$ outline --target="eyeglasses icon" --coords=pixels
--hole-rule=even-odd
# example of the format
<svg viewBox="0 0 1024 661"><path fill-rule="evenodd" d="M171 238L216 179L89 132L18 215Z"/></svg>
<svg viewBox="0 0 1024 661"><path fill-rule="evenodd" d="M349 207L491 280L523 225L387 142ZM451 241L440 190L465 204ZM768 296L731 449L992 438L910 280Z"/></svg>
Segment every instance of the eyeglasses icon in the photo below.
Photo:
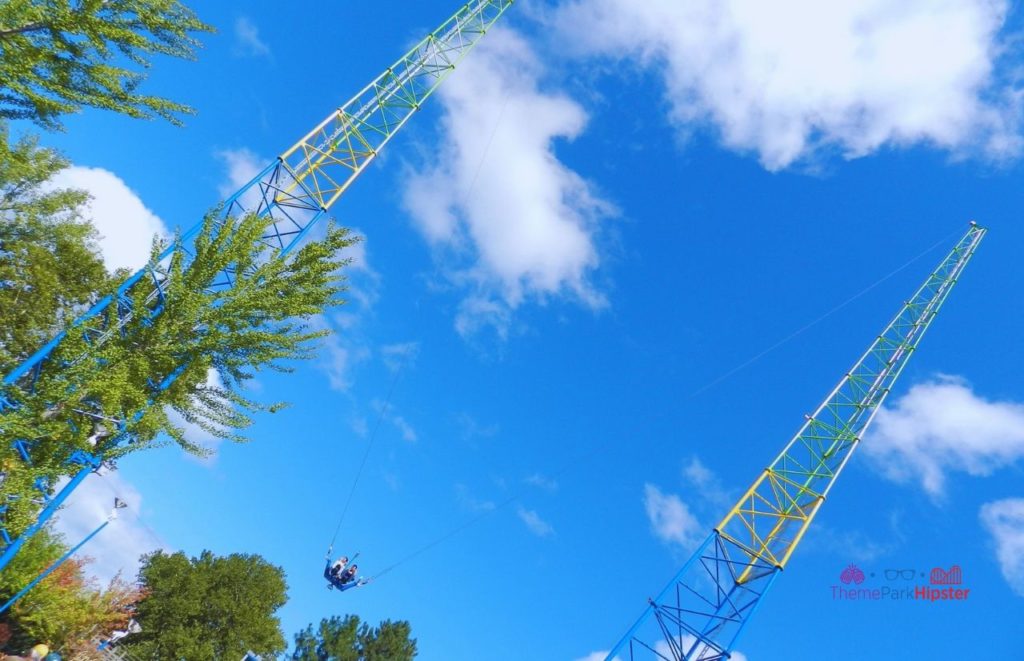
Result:
<svg viewBox="0 0 1024 661"><path fill-rule="evenodd" d="M917 573L915 569L906 569L900 570L892 569L888 569L884 571L886 580L896 580L898 577L908 581L914 579Z"/></svg>

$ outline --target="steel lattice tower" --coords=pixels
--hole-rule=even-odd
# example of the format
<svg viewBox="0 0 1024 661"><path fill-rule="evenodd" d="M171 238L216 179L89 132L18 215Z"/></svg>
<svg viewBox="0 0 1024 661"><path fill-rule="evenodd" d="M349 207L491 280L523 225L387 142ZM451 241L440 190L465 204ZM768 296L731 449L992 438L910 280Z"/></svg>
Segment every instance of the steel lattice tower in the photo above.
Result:
<svg viewBox="0 0 1024 661"><path fill-rule="evenodd" d="M327 214L331 207L515 0L472 0L335 112L331 114L225 202L221 218L254 213L270 221L262 242L265 246L264 259L284 259ZM162 314L172 259L181 256L188 265L194 257L193 243L202 228L202 221L183 234L154 261L126 280L113 295L105 297L72 324L93 347L104 342L134 319L146 319ZM53 449L71 482L53 496L53 475L38 476L35 481L42 507L35 521L13 541L6 527L0 526L0 571L6 566L29 537L39 531L74 489L93 471L100 468L105 456L66 444L70 447ZM3 414L19 406L19 393L30 392L38 379L65 368L64 362L51 360L67 336L65 331L47 343L4 378L0 392L0 442L11 445L20 459L31 466L34 440L3 436ZM134 424L144 411L101 411L90 408L88 394L78 392L70 382L67 391L73 413L68 422L71 427L101 424L113 432L104 445L108 448L130 443ZM160 394L174 383L184 366L165 374L153 374L149 380L150 395L147 406L158 404ZM235 275L229 270L223 270L212 285L214 290L232 287ZM88 369L103 370L102 362L86 354L77 360L91 361ZM6 503L0 502L0 514L6 509Z"/></svg>
<svg viewBox="0 0 1024 661"><path fill-rule="evenodd" d="M877 412L987 231L972 222L968 231L843 378L780 453L759 476L678 573L657 596L606 658L655 659L666 661L718 661L729 658L741 633L786 565Z"/></svg>

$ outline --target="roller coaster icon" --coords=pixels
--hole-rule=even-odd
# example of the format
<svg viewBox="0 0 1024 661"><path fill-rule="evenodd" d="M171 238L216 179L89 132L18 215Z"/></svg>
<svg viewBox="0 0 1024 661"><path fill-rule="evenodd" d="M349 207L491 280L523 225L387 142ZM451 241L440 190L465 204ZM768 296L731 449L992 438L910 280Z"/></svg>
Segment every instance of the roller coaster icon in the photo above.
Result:
<svg viewBox="0 0 1024 661"><path fill-rule="evenodd" d="M962 584L962 571L959 565L953 565L947 572L939 567L933 568L930 573L930 583L933 585L958 585Z"/></svg>

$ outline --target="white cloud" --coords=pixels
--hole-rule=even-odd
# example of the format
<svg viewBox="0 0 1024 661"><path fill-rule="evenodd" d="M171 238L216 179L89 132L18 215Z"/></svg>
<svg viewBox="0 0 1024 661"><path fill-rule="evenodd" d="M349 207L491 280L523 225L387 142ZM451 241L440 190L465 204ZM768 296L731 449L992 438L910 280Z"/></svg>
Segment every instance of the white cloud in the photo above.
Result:
<svg viewBox="0 0 1024 661"><path fill-rule="evenodd" d="M577 659L574 661L605 661L606 658L610 651L606 650L607 651L599 651L593 652L583 657ZM620 656L615 656L611 661L621 661Z"/></svg>
<svg viewBox="0 0 1024 661"><path fill-rule="evenodd" d="M933 496L942 496L947 472L957 470L976 476L987 476L999 468L1011 465L1024 457L1024 404L1006 401L991 401L975 394L967 382L957 377L942 376L932 380L916 385L903 397L878 412L874 425L863 442L865 452L886 476L899 481L917 480Z"/></svg>
<svg viewBox="0 0 1024 661"><path fill-rule="evenodd" d="M509 334L509 329L512 323L512 311L508 304L496 299L485 293L468 295L460 304L455 322L455 327L458 333L464 337L473 336L485 329L489 328L493 329L498 339L502 342L507 341Z"/></svg>
<svg viewBox="0 0 1024 661"><path fill-rule="evenodd" d="M245 16L241 16L235 20L234 29L236 41L235 52L240 55L255 56L269 56L271 52L270 48L260 37L258 28L252 20Z"/></svg>
<svg viewBox="0 0 1024 661"><path fill-rule="evenodd" d="M848 158L863 156L883 147L927 144L956 153L980 151L999 159L1020 153L1020 93L1002 81L997 61L1007 48L998 38L1010 7L1008 0L912 0L895 4L887 0L785 0L769 3L758 0L646 0L567 0L551 17L552 25L561 27L559 38L578 54L631 59L657 67L663 78L672 121L684 135L700 124L713 127L727 148L756 152L767 169L783 168L826 148L836 149Z"/></svg>
<svg viewBox="0 0 1024 661"><path fill-rule="evenodd" d="M471 335L485 326L493 326L502 337L507 331L512 311L529 298L542 300L566 294L594 308L606 302L589 280L600 261L595 241L598 221L611 212L611 207L597 196L590 184L558 160L553 148L556 140L572 140L582 133L588 117L580 105L562 94L542 92L538 86L545 68L522 37L506 29L495 29L439 91L444 112L442 145L436 163L411 176L404 194L405 204L425 238L450 260L446 267L448 277L467 293L455 324L460 334Z"/></svg>
<svg viewBox="0 0 1024 661"><path fill-rule="evenodd" d="M408 442L414 442L418 439L416 432L412 427L403 417L396 415L390 417L390 420L396 428L400 432L403 439Z"/></svg>
<svg viewBox="0 0 1024 661"><path fill-rule="evenodd" d="M350 426L353 432L359 436L365 438L369 432L369 424L366 418L362 416L356 415L350 420Z"/></svg>
<svg viewBox="0 0 1024 661"><path fill-rule="evenodd" d="M558 482L553 478L547 477L540 473L534 473L523 480L528 484L550 492L558 491Z"/></svg>
<svg viewBox="0 0 1024 661"><path fill-rule="evenodd" d="M350 348L345 346L324 315L317 315L310 320L309 325L313 330L331 330L330 334L321 339L322 345L319 350L317 365L327 376L331 388L340 391L345 391L351 386L350 370L355 359Z"/></svg>
<svg viewBox="0 0 1024 661"><path fill-rule="evenodd" d="M348 390L352 384L352 370L356 364L367 359L370 354L369 349L356 343L351 333L339 332L338 328L345 328L343 319L336 315L329 318L325 315L316 315L308 321L311 330L331 330L330 334L320 340L321 344L316 362L316 366L327 375L329 384L332 389L343 392Z"/></svg>
<svg viewBox="0 0 1024 661"><path fill-rule="evenodd" d="M366 242L362 241L344 250L342 256L352 258L352 263L342 271L347 278L346 289L341 295L347 304L328 313L314 316L309 323L310 327L317 330L330 330L330 334L321 340L322 344L316 363L317 367L327 374L331 388L338 391L346 391L352 386L354 366L370 358L372 353L362 328L365 315L371 311L378 295L379 276L369 265L366 255Z"/></svg>
<svg viewBox="0 0 1024 661"><path fill-rule="evenodd" d="M340 328L349 331L346 335L351 336L351 331L358 326L361 319L360 314L370 312L378 299L381 276L370 265L368 254L368 238L359 228L349 226L348 229L353 237L358 237L358 241L342 249L339 254L339 258L349 260L349 264L342 269L341 274L346 278L345 287L342 297L346 302L344 309L353 310L333 315ZM402 345L386 345L381 349L393 356L395 352L408 351L411 358L415 358L415 350L419 347L413 341ZM310 238L318 238L324 236L318 231L325 231L326 224L321 222L321 227L311 232Z"/></svg>
<svg viewBox="0 0 1024 661"><path fill-rule="evenodd" d="M703 488L717 480L714 473L703 464L698 457L694 456L690 461L683 469L683 476L697 488Z"/></svg>
<svg viewBox="0 0 1024 661"><path fill-rule="evenodd" d="M692 657L695 661L704 658L718 658L718 653L714 649L702 644L695 648ZM661 640L656 643L654 647L656 653L662 655L663 658L668 659L675 658L667 641ZM681 648L685 651L689 651L697 640L695 636L689 634L685 634L678 639L681 644ZM730 661L748 661L747 657L741 652L732 651L730 657Z"/></svg>
<svg viewBox="0 0 1024 661"><path fill-rule="evenodd" d="M394 405L375 398L370 404L381 419L388 422L398 430L403 440L410 442L414 442L418 440L418 436L415 430L407 421L403 416L396 414Z"/></svg>
<svg viewBox="0 0 1024 661"><path fill-rule="evenodd" d="M860 530L835 528L816 521L814 526L803 542L804 551L815 551L833 558L839 557L858 563L870 563L893 552L903 542L896 527L892 527L892 537L884 542L878 541Z"/></svg>
<svg viewBox="0 0 1024 661"><path fill-rule="evenodd" d="M49 182L52 188L73 188L87 191L93 197L82 215L94 224L102 237L99 244L107 269L126 268L134 272L146 264L150 256L154 237L169 238L170 234L162 220L151 211L120 177L105 169L73 166L57 173Z"/></svg>
<svg viewBox="0 0 1024 661"><path fill-rule="evenodd" d="M499 424L484 424L468 413L462 412L456 416L455 420L460 430L460 435L463 440L471 442L481 439L487 439L495 437L499 433L500 429Z"/></svg>
<svg viewBox="0 0 1024 661"><path fill-rule="evenodd" d="M1011 498L984 504L980 510L980 518L983 525L991 535L996 547L996 554L1003 576L1017 594L1024 596L1024 498Z"/></svg>
<svg viewBox="0 0 1024 661"><path fill-rule="evenodd" d="M666 542L679 545L683 550L689 550L700 543L704 532L696 518L685 503L675 494L665 494L655 485L648 483L644 487L644 505L652 530L656 537Z"/></svg>
<svg viewBox="0 0 1024 661"><path fill-rule="evenodd" d="M683 475L687 482L698 491L703 501L719 509L724 508L731 504L730 494L722 486L719 477L702 463L697 456L693 456L690 461L683 469Z"/></svg>
<svg viewBox="0 0 1024 661"><path fill-rule="evenodd" d="M128 580L133 579L139 567L138 559L141 555L165 546L141 521L139 515L142 505L142 497L136 488L117 473L113 472L103 476L91 475L80 484L57 515L55 528L65 536L69 544L77 544L107 519L112 509L115 495L125 501L127 508L118 510L116 518L81 550L82 555L93 558L94 562L86 566L86 572L105 584L119 572Z"/></svg>
<svg viewBox="0 0 1024 661"><path fill-rule="evenodd" d="M401 489L402 484L397 474L386 471L382 473L383 480L390 490L397 492Z"/></svg>
<svg viewBox="0 0 1024 661"><path fill-rule="evenodd" d="M526 509L521 506L517 506L517 515L520 519L526 525L530 532L539 537L546 537L552 535L554 531L553 527L547 522L542 519L536 511Z"/></svg>
<svg viewBox="0 0 1024 661"><path fill-rule="evenodd" d="M226 197L232 194L253 180L266 166L267 160L247 148L218 150L213 154L224 163L227 169L226 178L218 188L219 195Z"/></svg>
<svg viewBox="0 0 1024 661"><path fill-rule="evenodd" d="M225 200L254 179L266 166L270 162L247 148L214 151L214 156L222 162L226 168L226 178L218 187L218 193ZM241 206L248 211L256 211L260 203L260 191L258 186L254 186L243 194L239 199Z"/></svg>
<svg viewBox="0 0 1024 661"><path fill-rule="evenodd" d="M405 342L386 345L383 345L380 350L381 357L386 367L393 372L397 371L402 367L411 367L415 362L419 352L419 342Z"/></svg>
<svg viewBox="0 0 1024 661"><path fill-rule="evenodd" d="M471 512L478 513L489 512L495 510L497 506L492 500L480 500L473 496L465 485L461 484L455 484L456 498L461 506Z"/></svg>

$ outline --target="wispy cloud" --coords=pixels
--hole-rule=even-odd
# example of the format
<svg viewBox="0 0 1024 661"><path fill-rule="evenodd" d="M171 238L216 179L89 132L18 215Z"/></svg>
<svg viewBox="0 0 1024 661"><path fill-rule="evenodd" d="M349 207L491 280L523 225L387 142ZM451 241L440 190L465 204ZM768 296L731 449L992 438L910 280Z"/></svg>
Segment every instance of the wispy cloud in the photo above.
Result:
<svg viewBox="0 0 1024 661"><path fill-rule="evenodd" d="M355 365L368 359L371 355L370 348L355 341L350 334L340 331L343 326L337 315L316 315L309 320L309 325L312 330L327 330L331 332L321 340L322 344L319 356L316 361L316 366L327 375L329 385L332 389L343 392L348 391L352 384L352 372Z"/></svg>
<svg viewBox="0 0 1024 661"><path fill-rule="evenodd" d="M918 481L929 494L939 498L944 492L947 473L960 470L975 476L986 476L1001 468L1014 464L1024 458L1024 404L1008 401L991 401L976 394L965 380L958 377L942 376L912 387L906 395L878 412L874 426L864 438L864 451L883 474L897 481Z"/></svg>
<svg viewBox="0 0 1024 661"><path fill-rule="evenodd" d="M267 165L270 161L247 148L217 150L213 155L222 163L226 170L224 178L218 187L218 194L225 199L232 195L254 179ZM255 211L260 201L258 188L254 187L241 197L240 202L244 208L250 211Z"/></svg>
<svg viewBox="0 0 1024 661"><path fill-rule="evenodd" d="M690 550L698 545L704 536L704 530L687 505L677 495L664 493L655 485L648 483L644 485L644 506L652 531L657 538L667 543L675 545L684 550Z"/></svg>
<svg viewBox="0 0 1024 661"><path fill-rule="evenodd" d="M381 358L387 368L393 372L398 370L403 367L410 367L414 365L419 352L420 347L419 343L410 341L401 343L389 344L383 345L380 350Z"/></svg>
<svg viewBox="0 0 1024 661"><path fill-rule="evenodd" d="M550 15L560 43L582 56L632 60L657 70L662 77L671 120L684 138L698 127L710 127L728 149L755 152L765 167L776 170L831 150L853 159L883 148L925 144L956 153L981 153L996 160L1020 154L1021 94L1013 86L1011 65L1000 71L1000 57L1009 50L999 37L1011 6L1007 0L953 0L946 2L891 3L886 0L791 0L769 3L740 0L647 0L568 0Z"/></svg>
<svg viewBox="0 0 1024 661"><path fill-rule="evenodd" d="M401 489L402 483L398 475L392 472L385 471L381 474L383 480L390 490L397 492Z"/></svg>
<svg viewBox="0 0 1024 661"><path fill-rule="evenodd" d="M465 509L471 512L478 513L489 512L496 509L496 503L490 500L485 499L481 500L472 495L468 488L463 484L455 484L456 498L459 504Z"/></svg>
<svg viewBox="0 0 1024 661"><path fill-rule="evenodd" d="M848 561L862 563L869 563L891 554L902 542L897 529L893 529L893 535L884 541L879 541L861 530L833 528L816 521L803 543L805 552L816 551L830 557L840 557Z"/></svg>
<svg viewBox="0 0 1024 661"><path fill-rule="evenodd" d="M574 661L604 661L611 650L607 650L603 651L592 652L584 657L579 658ZM611 661L621 661L620 657L616 656Z"/></svg>
<svg viewBox="0 0 1024 661"><path fill-rule="evenodd" d="M235 53L240 56L267 57L271 56L271 50L260 36L258 27L251 19L245 16L241 16L236 19L234 26L235 44Z"/></svg>
<svg viewBox="0 0 1024 661"><path fill-rule="evenodd" d="M540 473L533 473L524 479L525 483L550 492L558 491L558 483L555 479L545 476Z"/></svg>
<svg viewBox="0 0 1024 661"><path fill-rule="evenodd" d="M341 258L351 258L351 263L343 269L340 275L346 278L346 289L342 294L345 304L313 317L310 322L311 328L331 331L323 340L323 349L315 364L327 374L331 388L346 393L354 382L354 368L373 357L372 341L363 330L364 321L373 311L373 307L377 300L380 277L369 264L365 239L343 250ZM394 356L384 356L384 361L395 360ZM359 230L353 230L353 234L360 235Z"/></svg>
<svg viewBox="0 0 1024 661"><path fill-rule="evenodd" d="M697 644L697 638L689 634L684 634L676 639L677 647L688 653L692 650L693 652L690 658L697 659L718 657L718 651L703 644ZM655 644L654 648L656 653L665 659L669 659L676 658L668 642L661 640ZM733 651L728 658L732 661L748 661L747 657L742 653L737 651Z"/></svg>
<svg viewBox="0 0 1024 661"><path fill-rule="evenodd" d="M485 424L481 423L474 417L467 413L463 412L456 416L456 423L460 430L461 438L465 441L471 442L480 439L487 439L496 436L500 428L498 424Z"/></svg>
<svg viewBox="0 0 1024 661"><path fill-rule="evenodd" d="M531 533L539 537L547 537L554 534L554 529L549 523L542 519L536 511L527 509L521 506L517 506L517 515Z"/></svg>
<svg viewBox="0 0 1024 661"><path fill-rule="evenodd" d="M381 419L390 424L399 432L403 440L410 442L414 442L418 440L418 436L415 430L407 420L396 412L393 404L384 402L383 400L375 399L371 402L372 408Z"/></svg>
<svg viewBox="0 0 1024 661"><path fill-rule="evenodd" d="M401 434L404 441L411 442L415 442L418 438L417 434L410 424L402 417L397 415L391 417L391 422Z"/></svg>
<svg viewBox="0 0 1024 661"><path fill-rule="evenodd" d="M683 551L688 551L697 546L705 537L708 528L700 522L699 516L712 514L717 517L731 502L731 498L722 485L720 478L695 455L682 465L681 485L688 496L688 501L676 494L663 491L656 484L645 483L643 501L645 512L653 534L658 539Z"/></svg>
<svg viewBox="0 0 1024 661"><path fill-rule="evenodd" d="M695 659L704 658L704 654L708 652L708 657L717 656L717 651L702 645L694 646L697 641L695 636L686 634L675 639L675 647L688 652L693 648L694 652L691 658ZM660 640L653 642L655 654L661 659L675 659L676 655L667 641ZM605 661L610 650L593 652L574 661ZM747 657L741 652L733 651L730 657L733 661L748 661ZM621 657L617 655L610 661L621 661Z"/></svg>
<svg viewBox="0 0 1024 661"><path fill-rule="evenodd" d="M700 461L697 456L693 456L683 469L684 478L699 494L702 499L709 505L718 509L722 509L731 504L733 499L728 492L722 485L718 476Z"/></svg>
<svg viewBox="0 0 1024 661"><path fill-rule="evenodd" d="M1014 591L1024 598L1024 498L1010 498L988 503L981 507L979 516L983 526L991 536L1003 576Z"/></svg>
<svg viewBox="0 0 1024 661"><path fill-rule="evenodd" d="M350 420L350 427L354 434L364 438L369 434L369 423L365 416L359 415L355 415Z"/></svg>
<svg viewBox="0 0 1024 661"><path fill-rule="evenodd" d="M600 220L613 210L581 176L560 161L553 150L557 140L571 140L581 134L588 118L581 106L563 94L540 91L545 68L523 37L506 29L495 29L439 91L444 114L442 143L437 160L411 176L403 198L420 231L435 248L448 279L465 293L456 321L456 330L467 336L492 327L500 339L507 336L515 309L527 301L567 296L595 309L606 301L590 279L600 262L595 236Z"/></svg>

